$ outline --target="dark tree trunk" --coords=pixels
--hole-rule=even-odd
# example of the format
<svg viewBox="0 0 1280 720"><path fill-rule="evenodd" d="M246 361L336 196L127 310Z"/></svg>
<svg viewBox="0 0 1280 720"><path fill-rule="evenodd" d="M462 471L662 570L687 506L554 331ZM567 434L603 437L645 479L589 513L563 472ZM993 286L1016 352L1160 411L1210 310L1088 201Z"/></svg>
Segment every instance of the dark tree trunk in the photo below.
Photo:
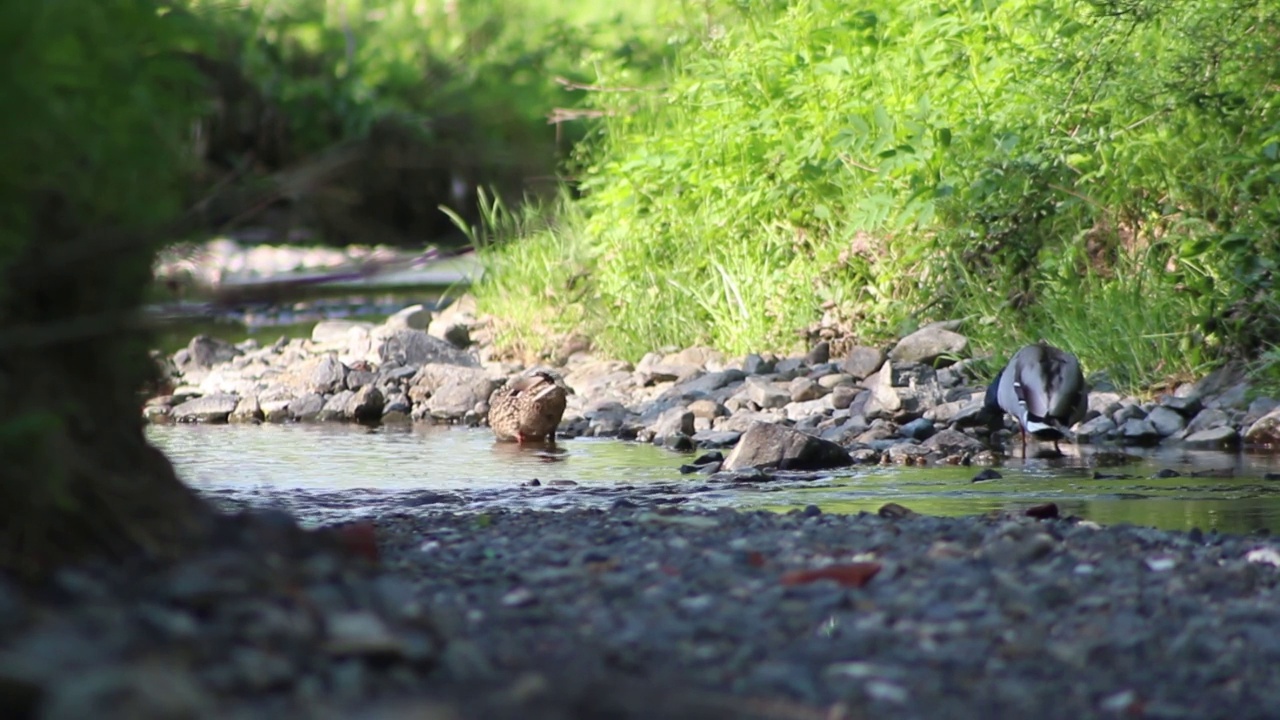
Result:
<svg viewBox="0 0 1280 720"><path fill-rule="evenodd" d="M203 501L177 479L167 459L145 441L137 391L155 370L136 316L150 278L151 248L137 239L77 236L60 224L65 209L45 203L51 211L38 215L39 241L30 243L5 266L0 282L0 428L0 566L26 578L37 578L62 565L95 556L116 559L134 555L172 556L200 535L211 513Z"/></svg>

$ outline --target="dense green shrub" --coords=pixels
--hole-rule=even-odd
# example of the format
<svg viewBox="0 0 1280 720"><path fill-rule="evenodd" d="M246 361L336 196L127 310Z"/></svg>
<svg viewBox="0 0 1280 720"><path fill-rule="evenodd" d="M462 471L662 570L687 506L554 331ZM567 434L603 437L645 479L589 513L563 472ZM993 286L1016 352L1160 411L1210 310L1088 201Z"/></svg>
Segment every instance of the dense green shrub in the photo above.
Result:
<svg viewBox="0 0 1280 720"><path fill-rule="evenodd" d="M657 346L705 341L736 352L790 344L796 331L833 304L868 340L893 334L932 317L970 317L968 331L997 352L1040 335L1080 350L1088 366L1109 369L1114 379L1129 386L1194 370L1234 349L1251 347L1275 329L1270 280L1278 249L1280 103L1280 7L1259 1L1114 0L899 1L800 0L762 4L731 3L698 43L686 43L665 85L642 92L600 92L592 98L608 114L589 158L570 235L589 273L599 344L631 357ZM501 292L490 292L486 301L503 307Z"/></svg>
<svg viewBox="0 0 1280 720"><path fill-rule="evenodd" d="M0 76L0 94L8 105L0 121L6 155L0 166L0 403L5 409L0 434L0 570L39 575L87 555L166 554L184 546L199 526L205 506L143 437L136 393L155 373L137 317L157 246L175 230L184 205L192 159L189 130L203 110L204 80L186 58L211 37L198 19L151 0L67 0L54 2L0 4L0 56L7 71Z"/></svg>

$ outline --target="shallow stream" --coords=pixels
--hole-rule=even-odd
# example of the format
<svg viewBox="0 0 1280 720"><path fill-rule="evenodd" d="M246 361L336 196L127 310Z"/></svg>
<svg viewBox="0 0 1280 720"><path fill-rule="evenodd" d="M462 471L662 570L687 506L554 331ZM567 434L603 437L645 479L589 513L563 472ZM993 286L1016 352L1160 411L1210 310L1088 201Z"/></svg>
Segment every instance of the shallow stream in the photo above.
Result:
<svg viewBox="0 0 1280 720"><path fill-rule="evenodd" d="M230 501L286 507L310 522L326 522L382 513L532 507L607 506L623 495L656 503L784 510L815 505L829 512L873 511L891 501L927 514L958 515L1056 502L1063 512L1109 524L1125 522L1165 528L1247 533L1280 526L1280 456L1191 451L1173 448L1121 453L1062 445L1068 457L1052 460L1011 458L998 469L1000 479L972 482L981 467L851 467L818 476L780 477L770 482L732 483L678 471L692 457L637 443L595 439L563 440L555 451L495 443L487 429L421 426L370 429L328 424L240 426L149 426L148 437L172 459L181 477L201 491ZM1174 477L1155 477L1161 470L1177 472Z"/></svg>

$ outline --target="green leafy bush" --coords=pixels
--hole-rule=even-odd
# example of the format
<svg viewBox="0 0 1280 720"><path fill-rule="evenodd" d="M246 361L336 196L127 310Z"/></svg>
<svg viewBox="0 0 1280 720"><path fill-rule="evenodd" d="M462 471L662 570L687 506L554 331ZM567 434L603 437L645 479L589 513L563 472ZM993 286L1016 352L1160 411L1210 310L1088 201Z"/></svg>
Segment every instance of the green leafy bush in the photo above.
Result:
<svg viewBox="0 0 1280 720"><path fill-rule="evenodd" d="M1274 332L1275 306L1269 291L1277 250L1280 205L1279 8L1263 1L1011 0L982 2L798 0L718 5L718 23L684 45L664 85L641 92L600 92L592 99L607 115L588 155L571 231L587 246L597 342L606 350L634 357L658 345L709 342L733 352L788 346L799 329L833 306L870 341L936 317L970 317L968 332L997 352L1040 336L1079 350L1085 362L1129 386L1195 371Z"/></svg>

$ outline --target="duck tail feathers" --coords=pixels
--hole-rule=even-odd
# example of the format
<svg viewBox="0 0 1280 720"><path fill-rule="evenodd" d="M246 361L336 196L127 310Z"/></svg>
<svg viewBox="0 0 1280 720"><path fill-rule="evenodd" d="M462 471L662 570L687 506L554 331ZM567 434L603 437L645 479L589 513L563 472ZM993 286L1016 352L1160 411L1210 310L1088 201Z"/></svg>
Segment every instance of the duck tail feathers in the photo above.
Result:
<svg viewBox="0 0 1280 720"><path fill-rule="evenodd" d="M1037 419L1028 418L1024 427L1025 432L1041 440L1055 440L1062 439L1068 436L1068 432L1059 423L1052 421L1047 422Z"/></svg>
<svg viewBox="0 0 1280 720"><path fill-rule="evenodd" d="M1047 431L1056 430L1053 426L1047 423L1032 419L1028 419L1024 428L1027 433L1032 434L1042 433Z"/></svg>

